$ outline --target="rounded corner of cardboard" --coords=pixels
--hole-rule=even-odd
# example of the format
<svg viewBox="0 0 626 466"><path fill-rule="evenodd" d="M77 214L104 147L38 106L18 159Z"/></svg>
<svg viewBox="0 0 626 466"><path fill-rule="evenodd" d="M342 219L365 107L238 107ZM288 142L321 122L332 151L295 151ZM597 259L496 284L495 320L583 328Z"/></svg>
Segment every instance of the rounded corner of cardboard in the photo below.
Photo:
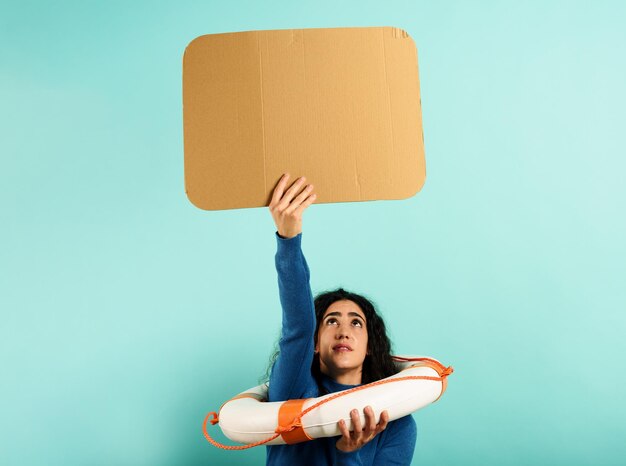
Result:
<svg viewBox="0 0 626 466"><path fill-rule="evenodd" d="M211 210L210 208L203 204L202 199L198 198L196 198L195 194L191 193L190 192L186 187L185 192L186 196L190 203L195 207L199 209L204 211Z"/></svg>
<svg viewBox="0 0 626 466"><path fill-rule="evenodd" d="M192 47L193 46L194 46L199 42L200 42L202 38L206 37L206 33L202 35L198 36L193 39L189 41L184 50L183 57L187 56L187 55Z"/></svg>
<svg viewBox="0 0 626 466"><path fill-rule="evenodd" d="M423 176L419 178L417 182L410 190L407 195L401 198L403 199L407 199L411 198L415 196L422 191L423 188L425 184L426 179L426 175L424 174Z"/></svg>

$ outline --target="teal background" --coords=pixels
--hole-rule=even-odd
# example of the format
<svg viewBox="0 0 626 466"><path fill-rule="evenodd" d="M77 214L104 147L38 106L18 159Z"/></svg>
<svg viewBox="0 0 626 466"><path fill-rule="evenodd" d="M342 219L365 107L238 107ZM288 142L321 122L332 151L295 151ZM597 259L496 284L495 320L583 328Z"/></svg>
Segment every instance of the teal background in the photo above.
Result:
<svg viewBox="0 0 626 466"><path fill-rule="evenodd" d="M414 415L419 431L413 465L626 465L623 353L626 322L626 199L624 133L626 98L626 5L622 2L477 2L334 2L43 2L2 0L0 7L0 465L263 465L264 448L228 453L208 445L201 432L203 416L231 396L259 382L279 332L280 311L274 267L274 226L267 208L205 213L191 205L184 193L182 122L182 56L187 43L202 34L261 29L390 25L405 28L418 46L427 166L427 183L418 195L408 200L315 205L305 213L303 248L311 268L314 293L341 285L372 297L387 320L397 353L428 354L456 367L444 398Z"/></svg>

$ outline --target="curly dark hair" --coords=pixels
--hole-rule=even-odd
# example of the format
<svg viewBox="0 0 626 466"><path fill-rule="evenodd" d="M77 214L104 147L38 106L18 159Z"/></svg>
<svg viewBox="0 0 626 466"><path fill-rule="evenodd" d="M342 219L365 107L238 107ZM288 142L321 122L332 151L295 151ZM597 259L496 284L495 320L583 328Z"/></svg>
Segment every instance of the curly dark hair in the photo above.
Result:
<svg viewBox="0 0 626 466"><path fill-rule="evenodd" d="M367 354L363 363L362 378L362 384L368 383L385 378L397 373L397 368L393 361L391 353L391 343L387 335L385 323L382 318L377 312L373 303L365 296L338 288L338 289L321 293L316 296L314 300L316 319L316 327L313 341L317 341L320 324L327 309L335 302L345 300L353 301L365 314L368 337ZM320 368L319 354L315 354L312 362L311 371L320 388L324 392L321 382L322 376ZM264 376L261 380L268 380L271 369L279 354L278 345L276 344L275 351L271 357Z"/></svg>
<svg viewBox="0 0 626 466"><path fill-rule="evenodd" d="M363 384L382 379L397 373L397 369L393 361L391 353L391 343L387 335L385 323L382 318L377 312L372 302L364 296L339 288L337 289L319 294L314 301L316 317L316 329L313 341L317 341L320 324L327 309L335 302L345 300L351 301L358 305L365 315L368 338L367 354L363 363L362 378ZM319 385L321 378L319 354L315 354L312 364L312 372Z"/></svg>

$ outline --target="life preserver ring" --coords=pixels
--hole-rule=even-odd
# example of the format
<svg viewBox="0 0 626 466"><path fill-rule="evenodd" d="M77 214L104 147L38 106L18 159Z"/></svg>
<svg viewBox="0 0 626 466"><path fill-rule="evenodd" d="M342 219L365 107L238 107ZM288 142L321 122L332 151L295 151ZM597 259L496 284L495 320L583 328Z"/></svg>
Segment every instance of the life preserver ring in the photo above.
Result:
<svg viewBox="0 0 626 466"><path fill-rule="evenodd" d="M268 386L264 384L249 389L224 403L219 411L219 416L214 412L207 414L203 424L203 432L208 441L219 448L238 450L264 444L268 445L291 444L323 437L341 436L337 422L343 418L351 431L352 425L349 414L352 409L357 409L364 424L363 408L371 406L377 420L384 409L388 412L390 421L398 419L437 401L447 388L447 376L453 372L452 367L445 367L436 359L421 357L393 356L399 372L384 379L343 391L329 394L316 398L275 402L266 402ZM224 435L233 441L245 444L240 446L227 446L214 441L207 432L207 422L212 415L211 424L219 424Z"/></svg>

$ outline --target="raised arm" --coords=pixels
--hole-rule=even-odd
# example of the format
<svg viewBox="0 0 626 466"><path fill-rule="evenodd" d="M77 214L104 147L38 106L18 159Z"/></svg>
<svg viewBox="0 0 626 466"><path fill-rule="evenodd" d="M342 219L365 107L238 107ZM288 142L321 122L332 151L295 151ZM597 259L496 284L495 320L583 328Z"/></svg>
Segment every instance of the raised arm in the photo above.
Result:
<svg viewBox="0 0 626 466"><path fill-rule="evenodd" d="M312 396L306 392L315 386L311 373L311 365L313 357L313 339L315 328L315 314L312 294L309 282L310 274L307 264L301 249L302 213L316 199L311 184L301 191L305 179L301 178L285 191L289 175L285 174L281 179L274 191L270 207L271 212L277 228L277 249L275 260L278 277L279 291L282 310L282 329L279 344L280 353L272 369L270 376L269 399L275 401Z"/></svg>

